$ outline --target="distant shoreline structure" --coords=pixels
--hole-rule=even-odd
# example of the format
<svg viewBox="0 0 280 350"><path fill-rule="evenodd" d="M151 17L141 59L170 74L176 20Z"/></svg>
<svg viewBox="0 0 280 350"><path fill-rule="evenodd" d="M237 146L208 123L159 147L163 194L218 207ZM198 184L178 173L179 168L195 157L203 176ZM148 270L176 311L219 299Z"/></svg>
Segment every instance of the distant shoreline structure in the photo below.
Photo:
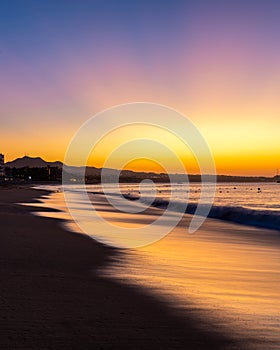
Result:
<svg viewBox="0 0 280 350"><path fill-rule="evenodd" d="M4 177L4 182L20 182L41 181L62 182L62 173L63 163L59 161L53 162L47 162L39 157L35 157L23 156L25 157L15 159L14 161L8 162L3 165L4 171L2 177ZM98 168L89 166L85 167L73 166L65 166L66 176L69 183L76 183L83 182L83 176L85 172L86 183L91 184L97 184L101 182L101 176L102 168ZM170 182L168 174L164 173L134 171L130 170L122 170L120 175L119 182L127 183L140 182L145 179L150 179L155 182L162 183ZM278 178L277 175L273 177L257 176L245 176L223 175L212 175L210 174L203 177L210 182L255 182L277 182ZM201 174L171 174L175 182L201 182ZM116 169L110 169L112 175L120 171ZM111 182L109 176L105 182Z"/></svg>

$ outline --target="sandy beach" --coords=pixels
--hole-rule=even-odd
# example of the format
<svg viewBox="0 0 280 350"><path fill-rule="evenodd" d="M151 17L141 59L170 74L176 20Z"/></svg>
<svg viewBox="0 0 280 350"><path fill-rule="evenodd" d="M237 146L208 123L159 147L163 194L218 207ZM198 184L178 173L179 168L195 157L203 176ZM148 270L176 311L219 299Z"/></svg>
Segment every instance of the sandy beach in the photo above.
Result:
<svg viewBox="0 0 280 350"><path fill-rule="evenodd" d="M56 0L0 1L0 237L0 350L280 350L280 107L279 102L280 80L280 1L271 0L203 1Z"/></svg>
<svg viewBox="0 0 280 350"><path fill-rule="evenodd" d="M116 281L107 277L103 278L97 271L104 269L112 261L121 257L122 252L104 246L83 235L69 232L63 229L58 220L31 215L31 211L39 208L25 207L15 204L21 202L36 202L37 197L47 195L47 191L40 191L28 188L2 188L0 192L0 217L1 221L0 250L1 287L0 292L0 349L208 349L247 348L222 330L214 329L206 320L201 328L199 319L192 311L189 316L177 313L167 303L141 288Z"/></svg>
<svg viewBox="0 0 280 350"><path fill-rule="evenodd" d="M193 317L199 320L199 325L202 332L209 329L209 324L214 333L217 329L224 335L231 334L232 344L226 344L225 348L263 349L278 350L280 342L280 311L279 296L280 274L280 240L279 231L232 223L208 218L200 229L194 234L188 234L187 230L191 219L191 215L185 215L181 221L167 236L155 243L133 250L125 250L121 259L101 271L123 283L133 284L150 292L158 299L163 300L172 308L186 319ZM92 201L101 215L115 225L119 225L123 227L145 225L156 219L161 213L161 209L151 208L139 214L130 214L112 210L103 196L92 196Z"/></svg>

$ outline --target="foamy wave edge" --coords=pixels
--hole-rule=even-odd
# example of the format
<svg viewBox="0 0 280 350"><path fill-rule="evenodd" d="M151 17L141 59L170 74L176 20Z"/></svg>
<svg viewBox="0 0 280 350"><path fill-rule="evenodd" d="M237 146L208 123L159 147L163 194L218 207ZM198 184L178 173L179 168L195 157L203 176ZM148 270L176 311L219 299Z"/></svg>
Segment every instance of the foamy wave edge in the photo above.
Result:
<svg viewBox="0 0 280 350"><path fill-rule="evenodd" d="M272 211L266 210L258 210L241 207L227 206L217 206L213 205L208 216L208 217L221 220L233 222L246 225L278 230L280 231L280 214ZM164 209L168 206L168 201L164 200L156 199L153 204L153 206ZM194 214L197 207L197 203L189 203L186 208L185 212L189 214Z"/></svg>

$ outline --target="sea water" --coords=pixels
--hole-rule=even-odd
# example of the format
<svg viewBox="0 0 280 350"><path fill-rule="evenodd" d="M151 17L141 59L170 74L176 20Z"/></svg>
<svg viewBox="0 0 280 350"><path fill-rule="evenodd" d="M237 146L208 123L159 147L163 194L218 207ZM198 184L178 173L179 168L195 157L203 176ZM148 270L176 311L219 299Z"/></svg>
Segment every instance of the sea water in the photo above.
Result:
<svg viewBox="0 0 280 350"><path fill-rule="evenodd" d="M280 183L220 183L216 185L215 192L215 196L212 204L212 208L208 216L212 218L220 219L248 225L273 229L280 230ZM139 199L140 195L138 190L141 190L141 199L143 203L150 201L150 194L156 193L156 199L152 204L165 210L170 200L171 184L143 184L140 189L138 184L120 184L120 191L126 198L135 199ZM181 203L186 202L186 195L188 204L186 208L187 213L193 214L200 199L202 189L200 184L194 183L189 185L183 184L172 184L172 189L173 193L172 200ZM78 201L82 190L82 185L69 185L66 190L72 192L74 198ZM103 189L101 185L87 185L87 189L88 193L103 194ZM114 196L116 191L116 185L106 184L106 191L109 196ZM205 187L211 194L215 185L210 183ZM62 187L56 187L56 189L61 191Z"/></svg>
<svg viewBox="0 0 280 350"><path fill-rule="evenodd" d="M105 278L112 278L122 283L132 284L149 292L164 300L177 312L183 313L187 317L192 313L201 320L201 327L209 327L209 323L216 329L230 333L235 339L248 344L248 349L261 349L278 350L280 341L280 305L279 301L280 283L280 227L279 223L280 213L280 183L224 183L217 185L216 192L210 217L194 236L186 234L185 226L190 222L189 214L169 235L157 242L138 249L122 250L121 254L110 264L99 269L99 274ZM48 206L62 211L53 213L43 211L42 215L67 219L66 225L75 231L79 231L67 212L61 186L47 188L55 191L38 206ZM191 211L200 198L201 188L200 184L192 184L188 187L184 184L174 184L174 199L180 203L185 199L185 191L188 191L189 205L187 209ZM130 199L138 199L141 193L144 204L155 190L152 184L144 184L141 188L136 184L121 184L121 193ZM126 221L133 225L141 224L147 217L136 214L131 219L131 214L119 213L101 208L106 216L116 225L122 225ZM88 220L90 216L88 205L81 200L82 185L70 185L66 189L71 195L76 209ZM170 184L158 184L156 189L156 201L152 204L164 209L170 199ZM95 197L104 197L102 187L98 185L88 185L87 190L94 202ZM107 187L108 197L117 195L115 185ZM95 226L95 232L98 236L98 226Z"/></svg>

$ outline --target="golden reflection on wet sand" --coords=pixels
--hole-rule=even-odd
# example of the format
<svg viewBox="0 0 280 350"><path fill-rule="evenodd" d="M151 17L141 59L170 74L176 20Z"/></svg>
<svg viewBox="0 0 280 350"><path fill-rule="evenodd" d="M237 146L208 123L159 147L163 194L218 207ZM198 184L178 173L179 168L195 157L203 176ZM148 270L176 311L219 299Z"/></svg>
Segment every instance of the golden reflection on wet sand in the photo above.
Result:
<svg viewBox="0 0 280 350"><path fill-rule="evenodd" d="M279 349L280 339L280 305L279 300L280 278L280 232L233 224L217 220L207 219L203 226L193 235L188 234L187 230L190 220L190 215L185 215L182 221L169 235L157 242L148 246L132 250L124 249L119 259L115 260L113 264L100 271L102 275L144 288L164 299L179 313L193 313L200 315L202 328L204 320L213 324L213 329L223 328L239 339L245 339L249 349ZM92 199L95 207L101 215L113 224L125 227L137 227L147 225L154 220L161 214L161 210L152 208L138 214L129 214L117 211L106 202L102 196L93 196ZM53 194L51 206L63 207L61 194ZM44 215L66 219L69 214L65 213L42 213ZM67 224L73 231L78 231L75 223Z"/></svg>
<svg viewBox="0 0 280 350"><path fill-rule="evenodd" d="M237 337L251 339L252 348L258 349L279 349L280 339L280 305L279 300L280 278L280 237L279 232L243 226L215 220L208 219L200 230L192 235L188 234L186 229L190 220L190 216L186 215L179 225L167 236L156 243L134 250L124 250L124 257L106 270L106 274L117 279L150 289L154 293L162 297L180 312L189 312L193 310L201 315L203 324L203 316L212 322L214 327L224 327ZM152 209L144 214L109 213L111 222L117 225L141 225L149 223L151 219L156 217L155 213L160 211L156 209ZM108 211L101 214L108 217ZM104 209L104 203L99 210Z"/></svg>

